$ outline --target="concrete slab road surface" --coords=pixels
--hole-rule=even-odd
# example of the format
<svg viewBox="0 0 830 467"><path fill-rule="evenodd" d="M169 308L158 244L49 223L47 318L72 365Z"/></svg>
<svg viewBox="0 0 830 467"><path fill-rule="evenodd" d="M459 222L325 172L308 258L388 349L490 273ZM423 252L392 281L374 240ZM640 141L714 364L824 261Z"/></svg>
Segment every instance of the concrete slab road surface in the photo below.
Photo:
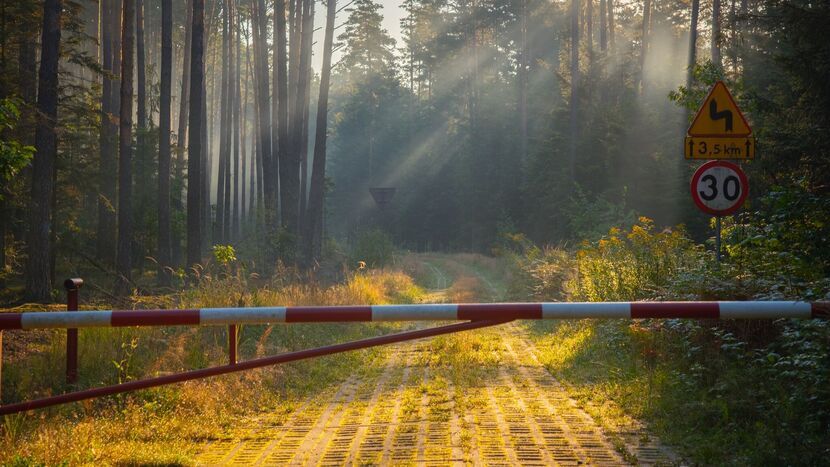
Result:
<svg viewBox="0 0 830 467"><path fill-rule="evenodd" d="M340 384L305 401L287 416L265 414L243 422L226 437L207 443L197 461L205 465L530 465L672 465L675 457L655 439L642 432L622 433L623 443L613 443L603 431L567 394L564 389L533 356L533 350L518 325L509 324L482 332L498 352L498 365L475 376L454 377L456 368L434 364L428 340L395 346L385 353L380 369L356 373Z"/></svg>
<svg viewBox="0 0 830 467"><path fill-rule="evenodd" d="M224 436L206 443L196 461L204 465L287 465L306 466L383 465L677 465L676 457L638 424L618 428L612 433L605 432L567 393L565 389L536 358L536 353L521 324L512 323L491 328L390 346L346 380L304 400L288 413L265 413L240 422ZM454 264L455 270L463 270L464 264Z"/></svg>

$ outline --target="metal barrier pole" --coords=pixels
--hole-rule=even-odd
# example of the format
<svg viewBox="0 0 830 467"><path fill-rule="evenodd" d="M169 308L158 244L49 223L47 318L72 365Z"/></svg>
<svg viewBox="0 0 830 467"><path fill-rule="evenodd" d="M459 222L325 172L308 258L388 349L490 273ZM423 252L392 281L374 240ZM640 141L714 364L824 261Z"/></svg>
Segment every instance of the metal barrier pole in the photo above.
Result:
<svg viewBox="0 0 830 467"><path fill-rule="evenodd" d="M492 320L488 319L410 331L387 335L311 349L296 351L263 358L249 360L233 365L226 365L195 370L140 380L131 381L115 385L84 390L33 400L4 405L0 405L0 416L72 402L159 386L226 374L317 357L405 341L504 324L511 321L510 319L500 320Z"/></svg>
<svg viewBox="0 0 830 467"><path fill-rule="evenodd" d="M3 332L4 331L0 330L0 403L1 405L3 400L2 397L2 369L3 347Z"/></svg>
<svg viewBox="0 0 830 467"><path fill-rule="evenodd" d="M78 328L67 328L66 355L66 383L71 386L77 382L78 374ZM79 289L83 284L83 280L79 278L71 278L64 281L64 286L67 292L67 311L78 311L78 301Z"/></svg>
<svg viewBox="0 0 830 467"><path fill-rule="evenodd" d="M229 364L233 365L237 363L237 346L238 342L237 329L237 324L232 324L228 326L228 337L229 359Z"/></svg>

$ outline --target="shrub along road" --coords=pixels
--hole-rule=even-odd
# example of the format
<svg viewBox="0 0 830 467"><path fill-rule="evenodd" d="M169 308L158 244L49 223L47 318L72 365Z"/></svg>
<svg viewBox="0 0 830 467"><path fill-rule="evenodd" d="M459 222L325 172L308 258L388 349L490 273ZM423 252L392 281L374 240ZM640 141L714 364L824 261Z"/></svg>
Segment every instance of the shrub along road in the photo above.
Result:
<svg viewBox="0 0 830 467"><path fill-rule="evenodd" d="M370 355L359 370L341 382L308 398L288 413L265 413L240 421L231 430L205 444L196 461L205 464L291 464L296 465L387 464L475 464L578 465L673 464L675 456L634 421L602 427L569 397L566 390L541 364L523 326L519 322L503 326L398 345ZM469 255L411 255L403 264L425 283L440 284L453 282L447 289L433 290L428 299L494 300L503 294L503 279L490 259Z"/></svg>

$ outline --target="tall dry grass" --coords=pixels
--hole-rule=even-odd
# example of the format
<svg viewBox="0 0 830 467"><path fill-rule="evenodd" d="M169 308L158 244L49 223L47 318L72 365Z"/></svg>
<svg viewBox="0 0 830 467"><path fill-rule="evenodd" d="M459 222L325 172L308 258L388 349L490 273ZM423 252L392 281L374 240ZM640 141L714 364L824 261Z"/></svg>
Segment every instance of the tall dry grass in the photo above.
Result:
<svg viewBox="0 0 830 467"><path fill-rule="evenodd" d="M195 448L199 443L222 435L228 427L259 411L288 414L301 398L339 381L358 368L373 367L381 351L366 350L153 389L5 417L0 423L0 464L103 464L132 463L188 464L194 461ZM80 332L80 387L92 387L226 363L227 329L220 327L204 328L147 328L85 329ZM336 305L416 302L424 293L409 276L399 271L372 270L348 274L343 282L327 286L314 283L300 283L282 278L257 287L240 273L204 276L199 286L175 296L133 298L134 307L178 306L182 308L197 307L289 305ZM240 359L368 337L399 328L396 324L329 324L321 325L242 325L239 335ZM66 391L63 381L64 332L50 331L48 344L41 352L32 353L4 367L4 402L23 400Z"/></svg>

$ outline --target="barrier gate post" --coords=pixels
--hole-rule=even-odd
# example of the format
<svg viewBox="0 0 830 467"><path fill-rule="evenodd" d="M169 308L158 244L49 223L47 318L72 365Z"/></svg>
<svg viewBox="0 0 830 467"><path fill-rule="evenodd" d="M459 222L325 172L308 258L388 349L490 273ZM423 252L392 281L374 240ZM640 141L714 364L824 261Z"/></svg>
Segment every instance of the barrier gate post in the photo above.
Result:
<svg viewBox="0 0 830 467"><path fill-rule="evenodd" d="M77 382L78 374L78 328L67 328L66 353L66 385L72 385ZM64 281L64 286L67 292L67 311L78 311L78 303L79 289L83 284L83 280L79 278L71 278Z"/></svg>

